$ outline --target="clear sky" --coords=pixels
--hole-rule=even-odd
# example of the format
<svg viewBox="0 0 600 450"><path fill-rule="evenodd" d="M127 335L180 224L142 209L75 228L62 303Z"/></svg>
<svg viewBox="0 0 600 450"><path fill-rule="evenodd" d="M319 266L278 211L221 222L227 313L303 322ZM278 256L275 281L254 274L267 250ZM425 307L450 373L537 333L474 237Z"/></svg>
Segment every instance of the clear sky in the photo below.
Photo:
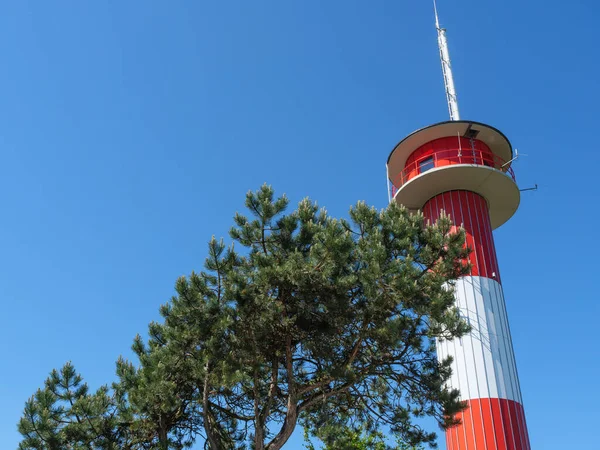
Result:
<svg viewBox="0 0 600 450"><path fill-rule="evenodd" d="M245 192L267 182L296 202L306 195L316 199L334 215L344 215L359 198L382 208L386 205L385 162L391 147L412 130L447 118L430 1L335 0L273 1L33 1L3 2L0 18L0 345L0 447L10 449L20 440L15 427L25 402L53 368L71 360L93 388L113 379L115 359L128 354L133 337L157 317L158 306L172 296L175 278L201 267L210 235L226 236L234 212L242 207ZM599 391L598 300L598 203L599 53L596 36L600 7L595 0L500 0L439 0L442 25L447 27L462 117L488 123L502 130L524 156L513 165L522 189L538 183L540 190L523 194L520 211L495 234L531 440L534 450L590 449L597 444ZM298 438L288 448L302 448Z"/></svg>

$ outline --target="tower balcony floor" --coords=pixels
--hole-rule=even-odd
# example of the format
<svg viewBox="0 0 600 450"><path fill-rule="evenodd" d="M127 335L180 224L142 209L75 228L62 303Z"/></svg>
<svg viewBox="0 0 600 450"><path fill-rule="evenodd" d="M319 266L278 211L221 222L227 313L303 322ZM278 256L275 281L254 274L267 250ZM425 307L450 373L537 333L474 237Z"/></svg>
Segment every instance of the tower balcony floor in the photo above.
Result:
<svg viewBox="0 0 600 450"><path fill-rule="evenodd" d="M486 199L489 209L492 228L496 229L503 224L515 214L520 202L520 192L515 180L514 173L510 167L503 166L504 162L494 155L486 154L468 154L465 150L460 156L454 151L441 151L435 154L433 164L419 164L419 160L405 169L396 179L392 192L394 200L412 210L421 210L427 201L435 196L448 191L461 190L471 191L479 194Z"/></svg>

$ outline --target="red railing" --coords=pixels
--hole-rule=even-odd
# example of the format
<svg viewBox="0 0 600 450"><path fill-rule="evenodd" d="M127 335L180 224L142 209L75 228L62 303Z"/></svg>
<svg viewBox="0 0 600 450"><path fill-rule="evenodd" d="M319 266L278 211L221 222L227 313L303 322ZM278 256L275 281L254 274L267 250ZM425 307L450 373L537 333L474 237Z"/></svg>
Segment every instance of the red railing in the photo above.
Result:
<svg viewBox="0 0 600 450"><path fill-rule="evenodd" d="M461 164L476 165L481 165L493 168L502 172L516 181L515 175L513 169L501 158L489 152L473 149L452 149L448 150L440 150L421 157L406 165L399 175L392 179L392 197L407 182L411 179L431 169L451 165Z"/></svg>

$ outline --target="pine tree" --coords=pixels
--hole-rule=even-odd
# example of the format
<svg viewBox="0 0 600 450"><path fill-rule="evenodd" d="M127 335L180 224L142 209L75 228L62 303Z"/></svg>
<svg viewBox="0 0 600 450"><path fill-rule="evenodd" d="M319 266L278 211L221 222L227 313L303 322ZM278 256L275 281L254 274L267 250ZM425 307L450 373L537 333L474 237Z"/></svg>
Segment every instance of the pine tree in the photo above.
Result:
<svg viewBox="0 0 600 450"><path fill-rule="evenodd" d="M18 430L24 437L18 449L41 449L54 450L75 449L88 449L93 441L95 449L110 450L130 448L127 429L129 424L120 423L119 399L109 394L109 390L105 385L90 395L88 388L71 363L66 363L60 371L53 370L46 381L43 389L39 389L26 403L23 415L18 424Z"/></svg>
<svg viewBox="0 0 600 450"><path fill-rule="evenodd" d="M321 427L317 432L316 436L312 436L305 432L306 448L309 450L316 450L311 438L316 437L323 442L322 450L423 450L423 447L419 445L411 445L399 440L393 446L386 441L386 437L384 433L380 431L370 431L363 425L352 427L346 425L338 426L329 426Z"/></svg>
<svg viewBox="0 0 600 450"><path fill-rule="evenodd" d="M425 224L422 216L393 204L380 212L360 202L350 209L348 220L333 218L306 198L290 214L286 197L275 198L272 188L265 186L246 195L246 206L253 217L235 214L229 247L223 240L210 239L204 270L176 280L176 295L160 309L163 321L150 324L147 342L138 336L133 345L139 364L120 359L117 363L118 382L91 395L70 364L51 375L50 382L27 402L19 428L24 437L20 449L86 448L181 449L203 441L208 450L250 449L279 450L298 426L317 438L322 430L365 424L369 433L379 433L383 427L410 446L428 443L435 447L435 434L415 425L414 417L433 416L443 428L455 424L452 418L463 406L456 392L444 388L450 374L450 361L436 361L434 339L450 339L469 331L453 306L452 281L469 269L462 262L466 254L463 232L454 230L449 219L443 216L436 224Z"/></svg>

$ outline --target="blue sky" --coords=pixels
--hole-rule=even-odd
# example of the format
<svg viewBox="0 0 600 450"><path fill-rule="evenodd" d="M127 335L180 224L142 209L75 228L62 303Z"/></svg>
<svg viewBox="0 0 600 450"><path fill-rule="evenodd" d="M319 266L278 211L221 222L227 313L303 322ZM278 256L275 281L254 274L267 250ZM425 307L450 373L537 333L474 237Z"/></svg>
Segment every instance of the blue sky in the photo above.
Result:
<svg viewBox="0 0 600 450"><path fill-rule="evenodd" d="M19 440L16 427L25 399L39 387L51 369L71 360L93 388L113 379L115 359L128 351L133 337L157 317L158 306L171 297L175 278L201 266L210 235L226 236L234 212L241 209L245 192L267 182L295 202L308 195L340 216L359 198L382 208L386 205L385 162L391 147L412 130L447 118L431 6L428 1L213 1L201 2L117 1L87 2L58 0L53 2L4 1L0 18L0 299L0 339L3 357L0 361L0 441L3 448L15 448ZM598 143L599 63L595 32L600 11L597 2L440 0L441 24L447 27L462 117L491 124L504 132L524 155L513 165L522 189L538 183L540 190L523 194L520 210L495 236L533 449L590 448L596 434L600 356L597 343L598 294L592 282L598 278ZM297 439L288 448L302 448Z"/></svg>

